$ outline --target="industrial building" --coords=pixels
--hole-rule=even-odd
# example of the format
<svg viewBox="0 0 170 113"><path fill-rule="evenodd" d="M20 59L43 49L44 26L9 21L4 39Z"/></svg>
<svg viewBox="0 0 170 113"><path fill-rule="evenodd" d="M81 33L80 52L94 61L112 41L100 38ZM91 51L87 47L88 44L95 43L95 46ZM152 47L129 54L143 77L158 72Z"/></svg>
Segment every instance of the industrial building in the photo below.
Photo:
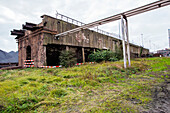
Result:
<svg viewBox="0 0 170 113"><path fill-rule="evenodd" d="M114 52L116 48L122 49L122 40L119 38L109 35L109 33L102 33L94 30L88 29L83 29L80 31L76 32L72 34L68 34L65 36L60 37L56 37L55 35L75 28L80 26L82 26L75 23L82 23L74 19L67 17L66 20L60 19L46 15L42 15L44 16L41 16L42 20L42 22L38 24L35 24L27 22L23 25L22 26L22 30L15 30L11 31L11 35L16 35L16 39L18 44L19 60L19 66L24 66L24 60L34 60L34 63L35 67L46 66L55 66L60 64L59 56L60 56L61 51L66 50L70 50L75 52L76 53L77 61L78 63L82 62L86 62L90 59L88 59L88 55L98 49L105 50L103 49L108 49ZM141 52L141 47L142 49L142 55L145 56L149 53L149 50L140 46L130 43L130 51L131 57L138 57Z"/></svg>

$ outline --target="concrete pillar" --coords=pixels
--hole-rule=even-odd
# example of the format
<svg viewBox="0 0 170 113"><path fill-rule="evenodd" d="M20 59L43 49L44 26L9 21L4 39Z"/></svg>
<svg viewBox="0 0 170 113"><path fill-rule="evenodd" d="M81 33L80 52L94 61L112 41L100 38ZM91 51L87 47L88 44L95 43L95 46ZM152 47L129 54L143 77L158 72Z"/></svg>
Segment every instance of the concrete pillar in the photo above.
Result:
<svg viewBox="0 0 170 113"><path fill-rule="evenodd" d="M21 50L20 47L21 49L20 45L21 45L18 40L18 66L19 66L23 65L21 63Z"/></svg>
<svg viewBox="0 0 170 113"><path fill-rule="evenodd" d="M82 50L83 62L85 62L85 58L84 49L82 46Z"/></svg>
<svg viewBox="0 0 170 113"><path fill-rule="evenodd" d="M42 55L44 62L45 63L41 65L47 66L47 59L46 50L47 46L43 46L43 55Z"/></svg>
<svg viewBox="0 0 170 113"><path fill-rule="evenodd" d="M95 48L94 50L94 54L96 52Z"/></svg>
<svg viewBox="0 0 170 113"><path fill-rule="evenodd" d="M66 51L69 51L69 46L66 46Z"/></svg>
<svg viewBox="0 0 170 113"><path fill-rule="evenodd" d="M24 47L22 43L21 54L21 64L23 68L24 66L24 58L26 61L26 56L25 53L26 55L26 50L24 51L25 48Z"/></svg>

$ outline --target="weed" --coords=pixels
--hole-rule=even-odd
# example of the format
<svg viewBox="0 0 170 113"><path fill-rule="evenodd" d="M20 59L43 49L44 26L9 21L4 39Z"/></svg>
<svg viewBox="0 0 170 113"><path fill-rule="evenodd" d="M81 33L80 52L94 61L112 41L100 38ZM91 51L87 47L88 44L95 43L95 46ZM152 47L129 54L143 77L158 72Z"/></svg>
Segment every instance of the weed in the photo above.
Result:
<svg viewBox="0 0 170 113"><path fill-rule="evenodd" d="M46 80L47 79L43 78L41 79L37 82L41 82L44 83Z"/></svg>
<svg viewBox="0 0 170 113"><path fill-rule="evenodd" d="M115 112L140 112L141 109L145 109L146 104L152 100L151 95L151 91L154 87L154 86L163 82L169 78L169 71L167 67L170 63L170 58L148 58L146 59L138 59L132 60L132 67L126 69L122 68L123 66L123 61L113 62L105 62L97 63L93 65L84 65L77 67L57 69L46 69L28 68L20 70L0 70L0 107L3 106L3 109L0 108L0 112L88 112L106 112L110 113Z"/></svg>
<svg viewBox="0 0 170 113"><path fill-rule="evenodd" d="M56 77L56 78L52 80L55 82L60 82L64 80L60 77Z"/></svg>
<svg viewBox="0 0 170 113"><path fill-rule="evenodd" d="M32 81L36 81L36 78L27 78L27 80Z"/></svg>
<svg viewBox="0 0 170 113"><path fill-rule="evenodd" d="M48 68L47 73L53 73L54 71L54 69L49 69Z"/></svg>
<svg viewBox="0 0 170 113"><path fill-rule="evenodd" d="M21 81L20 84L21 86L25 85L29 83L28 81Z"/></svg>
<svg viewBox="0 0 170 113"><path fill-rule="evenodd" d="M28 84L30 85L28 86L37 87L38 85L38 84L34 82L32 82Z"/></svg>
<svg viewBox="0 0 170 113"><path fill-rule="evenodd" d="M55 98L62 97L68 94L67 93L64 89L55 89L51 91L51 96L53 96Z"/></svg>

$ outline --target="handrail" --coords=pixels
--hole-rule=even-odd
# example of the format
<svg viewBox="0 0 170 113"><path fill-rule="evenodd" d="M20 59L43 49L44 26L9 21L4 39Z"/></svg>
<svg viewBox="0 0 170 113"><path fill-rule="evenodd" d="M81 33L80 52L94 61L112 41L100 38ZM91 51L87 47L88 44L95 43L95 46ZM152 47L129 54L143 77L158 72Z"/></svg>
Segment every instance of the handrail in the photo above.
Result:
<svg viewBox="0 0 170 113"><path fill-rule="evenodd" d="M86 24L82 22L77 20L64 15L57 12L56 14L56 18L62 20L63 20L70 23L80 26L86 25ZM100 29L97 28L99 27L95 28L90 28L90 30L97 32L102 34L107 35L114 38L121 39L121 36L119 34L113 33L108 32Z"/></svg>

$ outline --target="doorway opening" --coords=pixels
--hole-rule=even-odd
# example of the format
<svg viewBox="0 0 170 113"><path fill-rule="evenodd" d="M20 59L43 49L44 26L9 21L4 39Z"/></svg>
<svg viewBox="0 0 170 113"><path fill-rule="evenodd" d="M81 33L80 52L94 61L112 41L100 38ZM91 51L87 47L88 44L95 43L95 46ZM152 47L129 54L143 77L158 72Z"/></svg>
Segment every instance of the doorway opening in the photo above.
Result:
<svg viewBox="0 0 170 113"><path fill-rule="evenodd" d="M26 51L26 60L31 60L31 47L29 46L27 46Z"/></svg>

